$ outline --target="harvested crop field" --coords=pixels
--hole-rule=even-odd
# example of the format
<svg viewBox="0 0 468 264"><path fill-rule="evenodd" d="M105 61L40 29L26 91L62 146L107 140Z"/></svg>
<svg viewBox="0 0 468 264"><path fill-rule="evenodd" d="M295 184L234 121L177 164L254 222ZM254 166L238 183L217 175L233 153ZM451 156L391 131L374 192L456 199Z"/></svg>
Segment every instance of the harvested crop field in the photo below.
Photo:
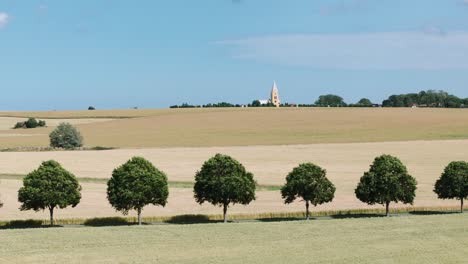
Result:
<svg viewBox="0 0 468 264"><path fill-rule="evenodd" d="M416 109L404 108L400 109L380 108L293 108L267 109L241 108L243 109L192 109L134 110L96 111L66 112L4 113L10 116L32 115L35 117L86 118L94 117L119 118L112 121L78 125L84 136L86 145L91 146L119 147L123 148L136 147L195 147L218 146L275 145L300 144L365 142L455 139L468 139L468 109ZM1 137L2 132L0 130L0 144L3 148L48 146L47 134L38 130L35 137ZM31 133L29 130L18 133Z"/></svg>
<svg viewBox="0 0 468 264"><path fill-rule="evenodd" d="M136 227L115 227L93 228L88 227L17 230L0 230L3 245L0 249L0 260L5 263L55 263L59 261L69 263L238 263L464 263L468 254L468 215L453 214L451 215L419 216L408 216L385 218L367 218L306 222L302 221L263 223L214 224L192 225L164 225Z"/></svg>
<svg viewBox="0 0 468 264"><path fill-rule="evenodd" d="M114 119L98 118L91 118L69 119L63 119L58 118L54 119L39 119L46 121L47 126L50 127L55 127L64 122L69 123L73 125L88 124L101 122L105 122L113 120ZM33 130L29 130L21 129L13 130L12 127L18 122L23 122L27 120L27 118L7 117L0 117L0 131L7 130L11 132L24 131L31 131ZM41 128L36 128L39 129Z"/></svg>
<svg viewBox="0 0 468 264"><path fill-rule="evenodd" d="M457 201L440 201L432 191L434 183L449 162L455 160L468 160L468 140L455 140L453 141L430 141L328 144L276 146L186 148L122 149L103 151L39 152L12 152L0 153L0 174L25 174L34 169L44 160L54 159L62 163L68 169L81 178L109 178L113 169L135 155L142 156L150 160L158 167L167 173L170 181L185 182L192 182L195 174L205 160L217 153L229 154L243 163L249 171L253 172L259 184L266 185L282 185L287 173L300 163L310 161L327 169L329 177L337 187L336 197L333 203L319 207L318 210L364 208L370 208L355 198L354 189L363 173L367 170L375 157L384 153L399 156L407 166L410 172L419 181L415 206L459 206ZM147 207L146 214L162 215L204 213L218 213L219 209L211 206L200 207L193 202L193 194L190 188L172 188L168 207L163 209ZM115 214L105 199L105 184L84 184L83 201L89 201L75 209L66 210L62 216L73 216L92 217L96 214L102 216ZM289 206L283 205L278 191L260 191L258 195L258 200L249 207L238 206L233 209L238 213L281 211L296 211L304 209L301 203ZM47 217L46 213L18 213L16 201L16 192L22 182L0 175L0 193L5 204L1 216L13 218Z"/></svg>

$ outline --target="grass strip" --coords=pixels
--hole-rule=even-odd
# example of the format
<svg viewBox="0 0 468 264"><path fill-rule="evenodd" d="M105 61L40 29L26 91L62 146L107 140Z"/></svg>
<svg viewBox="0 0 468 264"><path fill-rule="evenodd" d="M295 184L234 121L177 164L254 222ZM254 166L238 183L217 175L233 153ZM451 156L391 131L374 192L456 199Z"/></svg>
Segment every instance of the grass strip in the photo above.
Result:
<svg viewBox="0 0 468 264"><path fill-rule="evenodd" d="M188 215L166 216L143 217L143 221L147 224L193 224L214 223L221 222L224 217L220 214L214 214L212 215ZM385 217L385 210L383 209L363 209L319 211L311 212L312 220L318 220L344 219L355 218ZM59 226L70 225L95 226L106 226L133 225L137 223L137 217L102 217L100 218L80 218L56 219L55 224ZM304 220L305 216L305 212L278 212L251 214L233 214L229 215L230 221L239 222L257 221L268 222L274 222ZM389 211L394 215L429 215L458 213L458 207L405 207L401 208L394 208ZM29 219L29 220L0 221L0 228L4 229L13 228L31 228L46 227L50 224L48 220Z"/></svg>
<svg viewBox="0 0 468 264"><path fill-rule="evenodd" d="M193 182L175 181L169 181L168 183L170 188L178 188L176 189L185 188L193 188L194 184ZM77 178L80 183L88 183L103 184L107 184L108 180L109 179L103 178L90 178L84 177L86 178ZM281 188L281 186L271 185L257 185L257 191L279 191ZM9 180L21 180L23 179L25 175L19 174L0 174L0 179Z"/></svg>
<svg viewBox="0 0 468 264"><path fill-rule="evenodd" d="M112 147L95 146L93 147L85 147L73 149L61 149L49 147L26 147L8 148L0 149L0 152L43 152L64 151L100 151L113 150L118 148Z"/></svg>

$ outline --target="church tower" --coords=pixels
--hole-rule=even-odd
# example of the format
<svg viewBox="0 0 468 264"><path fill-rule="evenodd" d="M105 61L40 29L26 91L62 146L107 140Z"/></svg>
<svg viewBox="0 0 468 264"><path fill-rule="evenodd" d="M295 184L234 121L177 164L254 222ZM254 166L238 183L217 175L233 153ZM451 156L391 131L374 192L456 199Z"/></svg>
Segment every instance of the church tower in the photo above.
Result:
<svg viewBox="0 0 468 264"><path fill-rule="evenodd" d="M274 82L271 93L271 100L270 98L271 103L277 107L279 107L281 103L279 96L278 88L277 87L276 82Z"/></svg>

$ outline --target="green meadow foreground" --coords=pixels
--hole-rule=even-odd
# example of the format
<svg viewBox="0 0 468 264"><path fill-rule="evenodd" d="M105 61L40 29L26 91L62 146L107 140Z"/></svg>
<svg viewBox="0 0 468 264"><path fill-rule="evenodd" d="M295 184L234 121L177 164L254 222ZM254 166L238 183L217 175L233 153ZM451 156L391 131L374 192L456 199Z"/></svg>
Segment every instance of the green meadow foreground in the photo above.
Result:
<svg viewBox="0 0 468 264"><path fill-rule="evenodd" d="M385 218L361 218L355 219L251 223L143 226L90 228L86 227L8 230L0 230L2 245L0 249L0 263L91 263L132 263L136 262L157 263L466 263L468 252L468 214L451 214L449 215L417 216L404 216Z"/></svg>

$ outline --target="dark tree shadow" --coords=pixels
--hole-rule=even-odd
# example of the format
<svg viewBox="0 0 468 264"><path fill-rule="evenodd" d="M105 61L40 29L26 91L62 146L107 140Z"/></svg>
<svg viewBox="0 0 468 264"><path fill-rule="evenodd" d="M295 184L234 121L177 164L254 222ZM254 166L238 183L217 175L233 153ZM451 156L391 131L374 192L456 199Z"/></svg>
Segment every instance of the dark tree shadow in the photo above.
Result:
<svg viewBox="0 0 468 264"><path fill-rule="evenodd" d="M2 226L0 226L0 229L25 229L44 228L55 228L62 227L64 226L58 225L52 225L54 226L47 225L43 225L43 221L39 220L14 220L16 221L11 221Z"/></svg>
<svg viewBox="0 0 468 264"><path fill-rule="evenodd" d="M165 223L174 224L198 224L215 223L219 223L224 221L218 220L210 220L208 216L204 215L180 215L178 216L174 216L169 219L165 221Z"/></svg>
<svg viewBox="0 0 468 264"><path fill-rule="evenodd" d="M257 221L264 222L280 222L297 221L303 221L307 220L304 218L286 217L278 217L276 218L263 218L257 219ZM310 218L310 220L316 220L316 218Z"/></svg>
<svg viewBox="0 0 468 264"><path fill-rule="evenodd" d="M94 218L86 220L83 225L86 226L98 227L113 226L127 226L134 225L137 223L130 222L126 219L121 217L106 217L104 218Z"/></svg>
<svg viewBox="0 0 468 264"><path fill-rule="evenodd" d="M365 218L373 218L386 217L385 215L379 214L370 214L363 213L359 214L341 214L331 215L330 217L334 219L348 219Z"/></svg>
<svg viewBox="0 0 468 264"><path fill-rule="evenodd" d="M412 211L407 213L414 215L441 215L456 214L460 212L452 211Z"/></svg>

